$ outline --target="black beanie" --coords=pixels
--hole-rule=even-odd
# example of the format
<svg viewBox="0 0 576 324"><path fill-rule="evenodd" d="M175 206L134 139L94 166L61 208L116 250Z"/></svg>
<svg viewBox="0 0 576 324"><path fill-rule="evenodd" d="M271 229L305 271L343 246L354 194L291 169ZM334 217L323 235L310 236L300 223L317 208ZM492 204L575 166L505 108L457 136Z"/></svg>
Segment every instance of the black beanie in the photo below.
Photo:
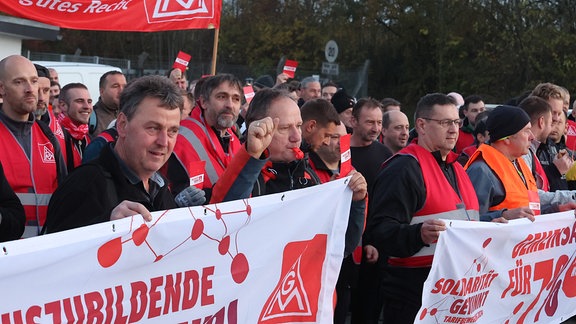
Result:
<svg viewBox="0 0 576 324"><path fill-rule="evenodd" d="M355 99L347 94L343 89L341 89L336 92L331 99L331 102L339 114L343 112L349 108L353 107L355 103Z"/></svg>
<svg viewBox="0 0 576 324"><path fill-rule="evenodd" d="M264 75L259 77L254 81L253 85L259 88L260 89L268 88L272 88L274 86L274 82L273 78L269 75Z"/></svg>
<svg viewBox="0 0 576 324"><path fill-rule="evenodd" d="M50 74L49 70L45 67L41 65L37 64L34 64L35 67L37 71L38 77L43 77L51 79L50 78Z"/></svg>
<svg viewBox="0 0 576 324"><path fill-rule="evenodd" d="M486 128L489 132L490 138L490 143L493 143L508 136L514 135L524 128L531 120L525 111L519 107L506 105L499 105L490 112L486 122Z"/></svg>

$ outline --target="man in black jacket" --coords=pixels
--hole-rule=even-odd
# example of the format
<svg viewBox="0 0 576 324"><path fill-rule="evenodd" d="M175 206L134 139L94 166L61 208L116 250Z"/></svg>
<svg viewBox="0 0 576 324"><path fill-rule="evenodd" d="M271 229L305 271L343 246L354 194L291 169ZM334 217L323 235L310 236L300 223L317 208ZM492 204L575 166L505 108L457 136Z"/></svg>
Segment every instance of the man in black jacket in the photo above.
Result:
<svg viewBox="0 0 576 324"><path fill-rule="evenodd" d="M47 221L43 231L48 232L60 231L141 214L147 222L151 220L150 211L164 210L177 207L174 199L168 189L167 184L157 171L162 167L172 152L178 132L182 102L180 91L166 78L158 76L148 76L137 79L130 83L122 93L120 101L121 111L118 116L117 122L118 140L114 146L109 145L104 148L99 158L76 169L56 191L49 203Z"/></svg>

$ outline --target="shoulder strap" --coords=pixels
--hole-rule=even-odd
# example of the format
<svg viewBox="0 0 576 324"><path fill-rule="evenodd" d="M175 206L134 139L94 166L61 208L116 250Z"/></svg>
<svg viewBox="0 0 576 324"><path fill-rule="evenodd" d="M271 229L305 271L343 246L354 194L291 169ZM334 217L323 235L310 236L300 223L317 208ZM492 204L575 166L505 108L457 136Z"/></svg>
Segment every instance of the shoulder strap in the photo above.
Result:
<svg viewBox="0 0 576 324"><path fill-rule="evenodd" d="M309 175L316 185L320 184L322 183L319 177L312 167L311 166L309 162L309 158L307 155L303 160L303 161L305 164L305 172Z"/></svg>
<svg viewBox="0 0 576 324"><path fill-rule="evenodd" d="M49 140L52 145L53 145L54 149L55 158L57 171L57 179L59 186L63 182L68 173L63 156L59 142L54 134L50 129L48 125L47 125L42 122L34 121L40 128L43 133Z"/></svg>

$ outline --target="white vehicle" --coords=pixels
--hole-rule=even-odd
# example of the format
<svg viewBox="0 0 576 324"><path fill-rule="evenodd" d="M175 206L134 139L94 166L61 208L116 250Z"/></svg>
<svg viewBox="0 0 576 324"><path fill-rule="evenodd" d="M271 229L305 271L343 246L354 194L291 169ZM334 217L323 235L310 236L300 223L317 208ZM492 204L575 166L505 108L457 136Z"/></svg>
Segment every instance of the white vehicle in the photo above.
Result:
<svg viewBox="0 0 576 324"><path fill-rule="evenodd" d="M94 105L96 103L99 97L99 81L101 76L105 73L113 70L122 72L120 68L108 65L87 63L71 62L45 61L34 61L34 63L50 68L54 68L58 72L59 82L62 87L69 83L82 83L87 86Z"/></svg>

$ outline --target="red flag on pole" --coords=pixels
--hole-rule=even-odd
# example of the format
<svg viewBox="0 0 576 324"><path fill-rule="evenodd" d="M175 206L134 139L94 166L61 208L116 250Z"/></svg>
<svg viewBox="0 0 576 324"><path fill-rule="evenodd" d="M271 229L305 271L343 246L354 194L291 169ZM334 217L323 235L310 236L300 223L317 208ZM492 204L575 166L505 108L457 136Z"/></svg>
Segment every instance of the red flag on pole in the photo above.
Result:
<svg viewBox="0 0 576 324"><path fill-rule="evenodd" d="M129 0L101 1L82 0L70 1L49 0L45 1L28 0L15 1L0 1L0 11L11 15L65 28L84 30L119 31L133 31L142 32L174 30L219 28L222 4L222 0L149 0L133 1Z"/></svg>

